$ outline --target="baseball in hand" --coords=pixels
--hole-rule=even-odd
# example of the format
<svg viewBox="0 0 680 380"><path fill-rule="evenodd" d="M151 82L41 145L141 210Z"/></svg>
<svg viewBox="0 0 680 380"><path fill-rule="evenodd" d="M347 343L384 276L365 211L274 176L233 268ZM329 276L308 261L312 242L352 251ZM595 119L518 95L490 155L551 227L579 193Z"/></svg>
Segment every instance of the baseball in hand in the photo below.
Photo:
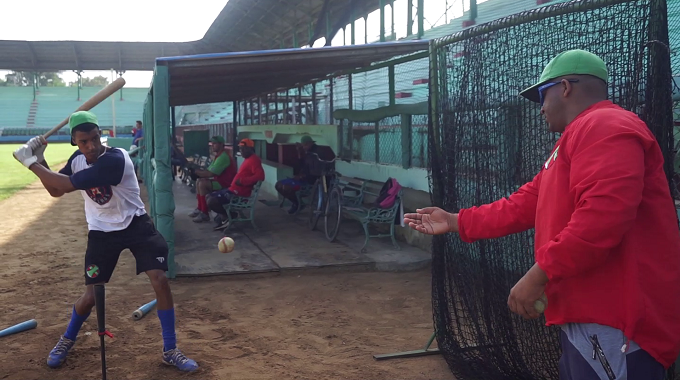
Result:
<svg viewBox="0 0 680 380"><path fill-rule="evenodd" d="M547 298L545 294L544 294L535 302L534 307L538 313L542 314L547 306L548 302Z"/></svg>
<svg viewBox="0 0 680 380"><path fill-rule="evenodd" d="M225 253L229 253L233 251L235 243L234 242L232 238L228 237L224 237L219 241L218 246L218 248L220 252Z"/></svg>

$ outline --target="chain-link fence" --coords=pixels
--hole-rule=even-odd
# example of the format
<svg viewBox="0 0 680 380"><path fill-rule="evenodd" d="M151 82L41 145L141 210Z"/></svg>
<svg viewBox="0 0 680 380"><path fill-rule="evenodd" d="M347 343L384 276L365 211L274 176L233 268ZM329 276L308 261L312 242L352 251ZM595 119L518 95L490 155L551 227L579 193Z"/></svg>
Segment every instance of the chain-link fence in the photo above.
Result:
<svg viewBox="0 0 680 380"><path fill-rule="evenodd" d="M389 165L397 165L405 167L425 167L427 163L427 137L429 82L429 59L422 54L410 60L406 56L397 64L379 64L373 69L356 70L329 78L245 100L238 102L238 125L270 125L283 124L340 125L339 138L340 154L353 160ZM335 114L338 110L351 111L340 118Z"/></svg>
<svg viewBox="0 0 680 380"><path fill-rule="evenodd" d="M429 90L428 58L420 58L336 79L338 92L334 98L338 109L350 111L341 113L341 132L342 154L344 158L377 164L401 166L405 168L426 166L428 110L427 104Z"/></svg>

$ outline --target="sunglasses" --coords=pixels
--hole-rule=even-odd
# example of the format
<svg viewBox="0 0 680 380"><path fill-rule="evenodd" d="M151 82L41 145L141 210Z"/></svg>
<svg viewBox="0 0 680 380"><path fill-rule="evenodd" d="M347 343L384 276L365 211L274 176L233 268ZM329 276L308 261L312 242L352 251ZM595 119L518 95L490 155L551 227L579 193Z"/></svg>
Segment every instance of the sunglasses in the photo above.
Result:
<svg viewBox="0 0 680 380"><path fill-rule="evenodd" d="M561 81L557 82L550 82L538 87L539 101L540 105L542 106L544 102L544 92L548 89L556 85L561 83ZM567 81L571 83L576 83L580 81L577 79L567 79Z"/></svg>

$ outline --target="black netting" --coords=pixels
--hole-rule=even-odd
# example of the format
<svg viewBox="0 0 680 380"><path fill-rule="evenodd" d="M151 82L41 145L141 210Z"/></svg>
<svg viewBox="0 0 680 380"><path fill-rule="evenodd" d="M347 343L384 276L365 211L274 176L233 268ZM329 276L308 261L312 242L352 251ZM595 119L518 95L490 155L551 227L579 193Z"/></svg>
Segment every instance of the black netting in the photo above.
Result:
<svg viewBox="0 0 680 380"><path fill-rule="evenodd" d="M562 51L577 48L589 50L603 58L610 69L610 100L639 114L656 136L666 157L668 176L672 175L673 150L670 52L668 46L666 0L615 1L589 0L562 3L504 18L436 41L431 76L431 96L434 102L429 131L429 155L433 203L449 211L487 203L509 195L535 176L559 136L548 132L537 105L518 96L518 92L535 82L548 61ZM508 311L507 300L510 289L533 264L533 231L467 245L454 234L436 236L433 242L433 309L438 345L456 379L557 379L559 352L558 329L545 327L543 319L526 321Z"/></svg>

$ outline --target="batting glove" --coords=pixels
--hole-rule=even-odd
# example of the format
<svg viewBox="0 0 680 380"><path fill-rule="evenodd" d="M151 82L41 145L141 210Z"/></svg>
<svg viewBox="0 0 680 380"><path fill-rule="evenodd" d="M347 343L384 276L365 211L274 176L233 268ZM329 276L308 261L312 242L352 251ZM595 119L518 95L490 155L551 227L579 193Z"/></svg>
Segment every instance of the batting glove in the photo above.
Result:
<svg viewBox="0 0 680 380"><path fill-rule="evenodd" d="M27 144L31 149L33 153L36 157L38 163L42 163L44 160L44 152L47 146L47 142L43 136L36 136L28 141Z"/></svg>
<svg viewBox="0 0 680 380"><path fill-rule="evenodd" d="M30 146L25 143L23 146L17 149L13 152L13 156L26 167L29 168L32 164L37 163L38 159L34 154Z"/></svg>

